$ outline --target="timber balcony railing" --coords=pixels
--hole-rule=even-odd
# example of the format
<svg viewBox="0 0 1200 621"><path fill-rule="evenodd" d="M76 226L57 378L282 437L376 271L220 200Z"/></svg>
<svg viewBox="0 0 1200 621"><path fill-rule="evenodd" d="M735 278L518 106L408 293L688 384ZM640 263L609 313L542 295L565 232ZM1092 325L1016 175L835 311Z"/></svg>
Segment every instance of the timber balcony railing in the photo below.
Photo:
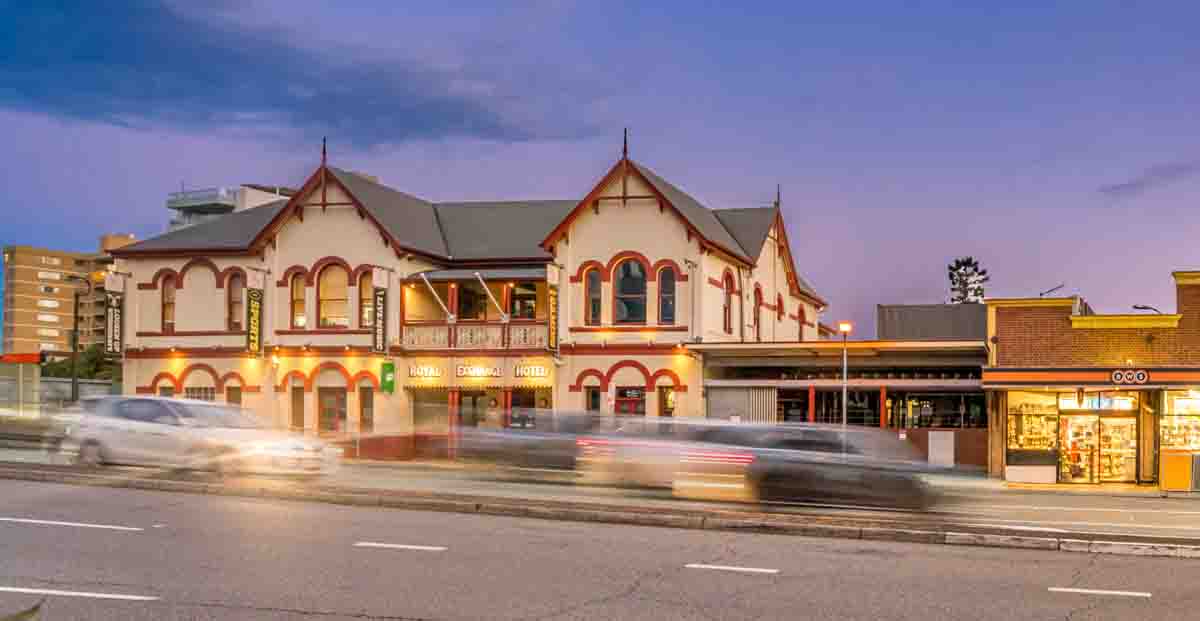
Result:
<svg viewBox="0 0 1200 621"><path fill-rule="evenodd" d="M402 347L408 350L498 350L507 349L526 350L547 348L549 341L548 321L544 320L513 320L506 324L499 322L480 322L462 321L454 323L434 322L405 323L402 327Z"/></svg>

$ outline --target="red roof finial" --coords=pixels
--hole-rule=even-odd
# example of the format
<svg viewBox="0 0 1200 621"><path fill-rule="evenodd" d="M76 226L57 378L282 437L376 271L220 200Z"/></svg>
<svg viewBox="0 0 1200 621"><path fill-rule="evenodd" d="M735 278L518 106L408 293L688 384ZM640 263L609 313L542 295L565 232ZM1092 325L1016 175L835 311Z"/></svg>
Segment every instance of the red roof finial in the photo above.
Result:
<svg viewBox="0 0 1200 621"><path fill-rule="evenodd" d="M624 134L622 155L622 159L628 159L628 129L627 126L624 130Z"/></svg>
<svg viewBox="0 0 1200 621"><path fill-rule="evenodd" d="M322 167L326 166L327 152L326 143L326 139L324 136L322 139L321 162Z"/></svg>

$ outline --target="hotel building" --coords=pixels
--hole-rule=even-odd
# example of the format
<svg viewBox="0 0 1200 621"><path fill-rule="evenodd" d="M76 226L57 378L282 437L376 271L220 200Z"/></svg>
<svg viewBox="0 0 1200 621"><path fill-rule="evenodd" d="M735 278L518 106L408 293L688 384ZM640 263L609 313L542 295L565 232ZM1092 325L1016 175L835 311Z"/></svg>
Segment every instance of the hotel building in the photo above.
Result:
<svg viewBox="0 0 1200 621"><path fill-rule="evenodd" d="M695 344L817 341L819 315L826 304L796 271L780 208L711 209L644 166L623 155L580 200L431 202L384 185L371 177L320 164L295 194L183 228L120 249L118 270L128 274L124 302L124 385L127 393L187 396L241 404L277 424L332 437L358 432L374 437L361 446L364 455L399 458L444 451L456 425L507 425L514 413L537 408L650 416L703 417L707 412L701 353L688 349Z"/></svg>

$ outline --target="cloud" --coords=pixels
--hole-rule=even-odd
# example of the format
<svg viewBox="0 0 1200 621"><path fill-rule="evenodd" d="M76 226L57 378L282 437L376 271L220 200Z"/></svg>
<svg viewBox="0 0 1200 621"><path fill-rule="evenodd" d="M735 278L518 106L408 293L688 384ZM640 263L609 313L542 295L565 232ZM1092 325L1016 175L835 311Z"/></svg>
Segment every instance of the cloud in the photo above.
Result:
<svg viewBox="0 0 1200 621"><path fill-rule="evenodd" d="M528 108L546 109L537 94L494 78L487 69L498 59L439 64L347 45L310 45L302 32L229 19L228 12L201 15L149 0L134 3L119 12L107 3L84 1L60 3L11 3L0 16L0 107L125 126L162 126L193 131L263 131L282 138L302 130L309 141L320 131L335 141L365 148L415 141L459 136L504 142L589 135L588 125L563 113L530 115ZM321 29L319 20L308 28Z"/></svg>
<svg viewBox="0 0 1200 621"><path fill-rule="evenodd" d="M1115 198L1128 198L1143 194L1153 189L1183 180L1200 174L1200 162L1177 162L1167 164L1157 165L1149 168L1136 177L1123 183L1101 186L1098 190L1104 195Z"/></svg>

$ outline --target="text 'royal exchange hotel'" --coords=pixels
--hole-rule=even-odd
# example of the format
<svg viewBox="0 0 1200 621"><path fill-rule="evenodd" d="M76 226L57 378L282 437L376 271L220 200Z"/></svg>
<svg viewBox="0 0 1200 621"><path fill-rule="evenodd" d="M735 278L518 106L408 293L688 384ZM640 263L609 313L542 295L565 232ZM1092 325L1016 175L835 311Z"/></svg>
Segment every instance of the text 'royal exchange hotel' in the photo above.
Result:
<svg viewBox="0 0 1200 621"><path fill-rule="evenodd" d="M623 156L581 200L432 203L381 184L372 178L322 164L293 196L127 246L115 252L126 278L124 309L124 376L127 393L173 395L240 403L267 419L311 433L375 432L388 441L369 450L381 456L403 456L444 445L452 424L503 426L517 407L599 411L652 416L705 416L701 362L683 343L786 342L818 339L817 318L825 303L796 273L779 208L710 209L642 165Z"/></svg>

